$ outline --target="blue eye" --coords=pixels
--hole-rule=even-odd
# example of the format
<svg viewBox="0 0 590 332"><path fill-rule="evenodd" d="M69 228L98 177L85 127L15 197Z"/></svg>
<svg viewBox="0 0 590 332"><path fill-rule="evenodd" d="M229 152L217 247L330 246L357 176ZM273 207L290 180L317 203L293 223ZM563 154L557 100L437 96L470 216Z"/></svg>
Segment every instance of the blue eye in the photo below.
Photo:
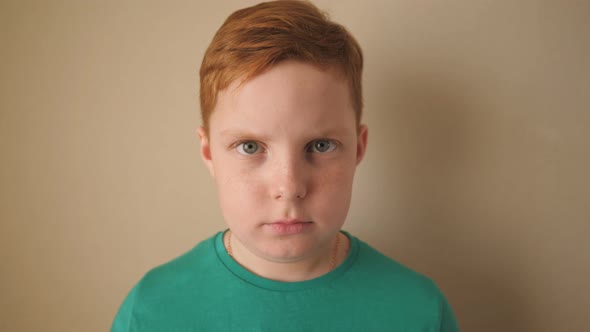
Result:
<svg viewBox="0 0 590 332"><path fill-rule="evenodd" d="M330 152L334 150L336 148L336 144L333 141L325 139L317 139L319 140L312 141L311 144L310 148L311 152L324 153Z"/></svg>
<svg viewBox="0 0 590 332"><path fill-rule="evenodd" d="M241 154L244 155L250 155L255 154L259 149L259 144L253 141L245 141L247 142L243 142L236 146L237 151Z"/></svg>

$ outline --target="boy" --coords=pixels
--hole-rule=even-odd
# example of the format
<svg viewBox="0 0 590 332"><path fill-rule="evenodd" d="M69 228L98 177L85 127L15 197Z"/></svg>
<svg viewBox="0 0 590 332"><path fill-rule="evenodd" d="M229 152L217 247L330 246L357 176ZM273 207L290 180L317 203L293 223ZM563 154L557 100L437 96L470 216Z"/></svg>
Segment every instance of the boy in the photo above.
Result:
<svg viewBox="0 0 590 332"><path fill-rule="evenodd" d="M147 273L128 295L114 321L112 331L435 331L458 331L457 325L447 301L431 280L404 267L379 253L364 242L341 230L349 208L354 174L366 151L368 128L360 123L362 110L361 77L363 61L360 46L343 27L330 21L309 2L286 0L259 4L233 13L217 32L204 57L200 71L202 126L198 131L201 142L201 156L215 181L223 216L229 228L198 245L186 254Z"/></svg>

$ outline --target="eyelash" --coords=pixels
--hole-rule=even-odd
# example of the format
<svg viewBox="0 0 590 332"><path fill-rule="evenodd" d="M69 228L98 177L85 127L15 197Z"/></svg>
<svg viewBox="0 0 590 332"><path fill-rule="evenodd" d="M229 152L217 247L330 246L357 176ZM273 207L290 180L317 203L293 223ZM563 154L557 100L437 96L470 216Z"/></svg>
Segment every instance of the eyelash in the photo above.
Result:
<svg viewBox="0 0 590 332"><path fill-rule="evenodd" d="M258 148L256 152L252 154L245 154L239 151L236 151L242 155L247 156L253 155L261 153L259 150L262 149L264 149L263 145L259 142L252 140L242 140L244 141L240 141L235 144L234 149L237 150L241 147L242 147L247 143L256 143Z"/></svg>
<svg viewBox="0 0 590 332"><path fill-rule="evenodd" d="M338 147L338 145L336 141L329 139L317 139L312 141L306 145L306 152L314 152L312 151L308 151L314 148L314 144L315 144L320 141L325 141L329 143L330 145L330 149L329 151L321 152L316 152L321 154L331 152Z"/></svg>
<svg viewBox="0 0 590 332"><path fill-rule="evenodd" d="M330 139L324 138L320 138L322 139L317 139L313 140L306 145L305 151L309 153L314 153L313 149L314 143L317 143L319 141L325 141L329 142L330 146L330 150L325 152L314 152L317 153L322 154L331 152L338 148L339 144L337 141ZM232 147L235 150L239 149L242 146L247 143L256 143L259 149L254 153L250 154L244 153L237 151L242 155L247 156L251 156L265 151L259 151L260 149L264 150L264 146L260 142L253 140L243 140L235 143Z"/></svg>

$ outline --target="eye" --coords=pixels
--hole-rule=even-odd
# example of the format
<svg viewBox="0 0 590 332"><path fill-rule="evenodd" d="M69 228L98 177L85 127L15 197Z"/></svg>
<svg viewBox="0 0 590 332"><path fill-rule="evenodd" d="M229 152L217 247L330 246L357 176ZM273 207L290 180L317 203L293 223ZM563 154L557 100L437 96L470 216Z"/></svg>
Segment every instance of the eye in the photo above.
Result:
<svg viewBox="0 0 590 332"><path fill-rule="evenodd" d="M236 147L237 150L240 154L245 155L251 155L257 153L260 148L259 147L258 143L253 141L244 141L246 142L239 143Z"/></svg>
<svg viewBox="0 0 590 332"><path fill-rule="evenodd" d="M311 142L310 151L313 152L321 153L325 153L333 151L336 147L336 143L332 141L327 139L319 139Z"/></svg>

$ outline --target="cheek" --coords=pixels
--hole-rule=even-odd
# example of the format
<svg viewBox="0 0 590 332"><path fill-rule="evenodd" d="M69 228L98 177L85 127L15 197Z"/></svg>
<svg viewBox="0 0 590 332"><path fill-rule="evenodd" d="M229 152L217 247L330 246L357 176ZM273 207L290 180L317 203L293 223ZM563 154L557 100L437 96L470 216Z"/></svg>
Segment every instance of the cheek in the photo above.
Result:
<svg viewBox="0 0 590 332"><path fill-rule="evenodd" d="M234 161L230 160L219 160L218 165L221 165L215 168L215 180L218 192L219 200L224 208L230 209L238 211L242 209L247 209L247 206L251 206L260 196L263 190L258 174L250 168L242 167Z"/></svg>
<svg viewBox="0 0 590 332"><path fill-rule="evenodd" d="M315 177L313 187L313 195L310 196L310 203L316 207L316 210L327 216L331 216L335 218L344 218L347 214L350 203L354 171L354 167L343 167L339 166L324 170Z"/></svg>
<svg viewBox="0 0 590 332"><path fill-rule="evenodd" d="M343 194L348 193L351 189L356 166L353 159L348 155L339 160L330 161L313 172L314 176L314 186L318 191L331 192L335 192L334 194L344 190Z"/></svg>

